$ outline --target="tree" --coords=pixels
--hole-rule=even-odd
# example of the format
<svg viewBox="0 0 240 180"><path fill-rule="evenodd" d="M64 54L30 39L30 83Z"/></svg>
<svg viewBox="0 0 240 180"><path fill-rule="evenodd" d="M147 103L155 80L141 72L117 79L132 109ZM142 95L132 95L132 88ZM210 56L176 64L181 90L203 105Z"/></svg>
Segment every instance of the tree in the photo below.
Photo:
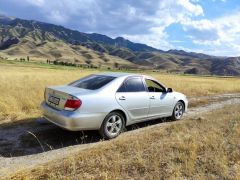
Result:
<svg viewBox="0 0 240 180"><path fill-rule="evenodd" d="M118 68L119 64L120 63L115 62L114 65L115 68Z"/></svg>
<svg viewBox="0 0 240 180"><path fill-rule="evenodd" d="M27 60L29 63L30 59L29 56L27 56Z"/></svg>

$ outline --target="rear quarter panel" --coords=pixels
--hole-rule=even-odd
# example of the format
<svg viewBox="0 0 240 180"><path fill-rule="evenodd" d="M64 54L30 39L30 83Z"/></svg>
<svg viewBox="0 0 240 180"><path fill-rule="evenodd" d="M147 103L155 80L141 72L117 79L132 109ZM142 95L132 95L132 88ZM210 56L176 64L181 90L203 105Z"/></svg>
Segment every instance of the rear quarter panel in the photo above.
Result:
<svg viewBox="0 0 240 180"><path fill-rule="evenodd" d="M128 116L124 109L118 104L115 98L115 94L117 90L121 84L124 78L119 78L111 82L106 86L101 89L92 92L88 94L80 95L82 94L75 94L75 96L79 98L82 102L82 103L81 107L77 110L76 109L76 113L87 114L100 114L102 115L98 117L100 118L95 120L99 122L97 123L102 123L102 122L107 115L108 114L112 111L115 110L120 110L124 112L128 120Z"/></svg>

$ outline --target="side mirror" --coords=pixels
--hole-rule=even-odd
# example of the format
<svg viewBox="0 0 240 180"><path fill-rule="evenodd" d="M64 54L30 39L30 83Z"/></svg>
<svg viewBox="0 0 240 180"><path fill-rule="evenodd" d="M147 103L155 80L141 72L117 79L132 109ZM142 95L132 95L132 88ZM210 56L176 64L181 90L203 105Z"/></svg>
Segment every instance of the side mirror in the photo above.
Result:
<svg viewBox="0 0 240 180"><path fill-rule="evenodd" d="M169 93L173 92L173 89L171 88L167 88L167 91L165 92Z"/></svg>

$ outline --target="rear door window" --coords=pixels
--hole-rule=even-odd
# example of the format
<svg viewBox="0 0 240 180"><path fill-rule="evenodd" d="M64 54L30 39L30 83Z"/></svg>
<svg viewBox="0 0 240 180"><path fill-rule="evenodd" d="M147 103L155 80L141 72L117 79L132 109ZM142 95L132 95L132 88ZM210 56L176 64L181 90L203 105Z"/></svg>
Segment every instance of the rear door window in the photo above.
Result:
<svg viewBox="0 0 240 180"><path fill-rule="evenodd" d="M118 92L140 92L145 91L145 88L143 84L142 79L138 77L133 77L135 78L130 78L124 81L124 82L118 90Z"/></svg>
<svg viewBox="0 0 240 180"><path fill-rule="evenodd" d="M92 75L88 76L79 80L73 82L68 85L71 86L85 89L94 90L98 89L104 86L110 82L115 79L115 77L102 75Z"/></svg>

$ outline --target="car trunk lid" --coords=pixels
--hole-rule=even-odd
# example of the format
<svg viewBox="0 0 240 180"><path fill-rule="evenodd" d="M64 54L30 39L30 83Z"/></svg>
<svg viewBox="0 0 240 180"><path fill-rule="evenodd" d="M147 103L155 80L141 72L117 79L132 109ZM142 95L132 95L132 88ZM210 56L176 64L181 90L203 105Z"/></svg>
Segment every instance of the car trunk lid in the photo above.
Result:
<svg viewBox="0 0 240 180"><path fill-rule="evenodd" d="M67 100L71 99L75 99L76 97L77 96L85 94L90 92L90 90L79 88L74 87L66 85L64 86L55 86L47 87L45 90L45 96L44 94L45 101L48 105L56 109L61 110L65 109L65 105L67 101Z"/></svg>

